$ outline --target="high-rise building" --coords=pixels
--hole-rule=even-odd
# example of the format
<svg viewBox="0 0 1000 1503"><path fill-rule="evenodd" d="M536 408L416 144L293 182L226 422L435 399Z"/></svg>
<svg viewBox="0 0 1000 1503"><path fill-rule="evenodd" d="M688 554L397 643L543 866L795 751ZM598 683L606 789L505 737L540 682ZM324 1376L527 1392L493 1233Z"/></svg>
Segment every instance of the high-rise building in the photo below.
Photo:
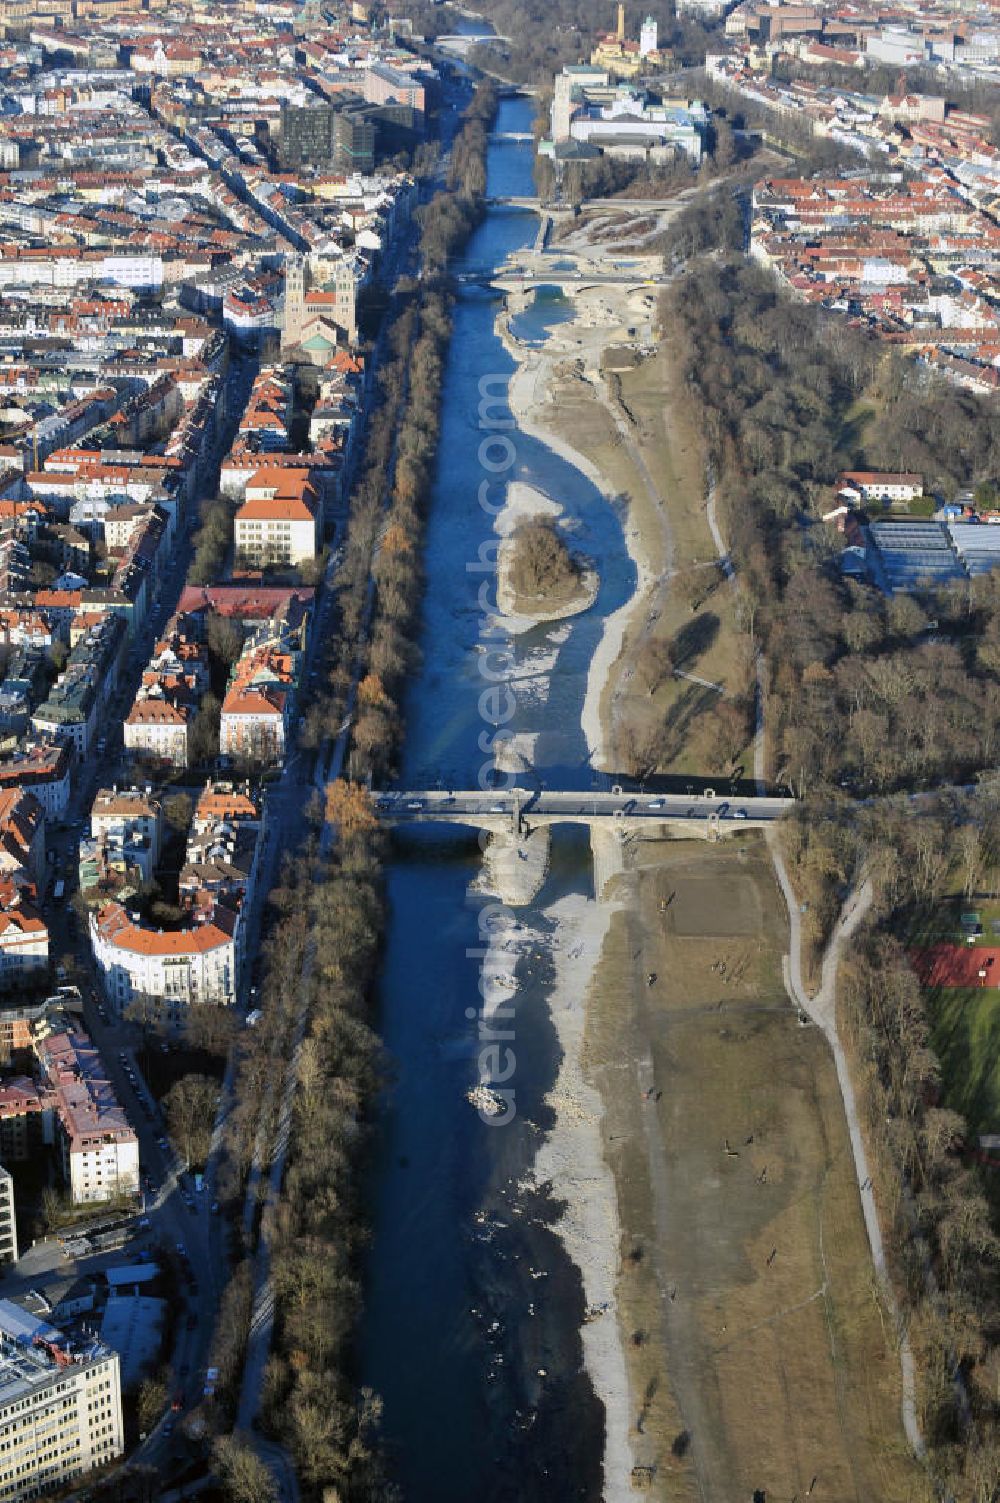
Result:
<svg viewBox="0 0 1000 1503"><path fill-rule="evenodd" d="M18 1254L13 1181L9 1172L0 1164L0 1263L16 1263Z"/></svg>
<svg viewBox="0 0 1000 1503"><path fill-rule="evenodd" d="M78 1353L73 1351L60 1331L9 1301L0 1300L0 1503L16 1503L48 1493L115 1459L123 1453L123 1431L118 1354L93 1341Z"/></svg>
<svg viewBox="0 0 1000 1503"><path fill-rule="evenodd" d="M306 105L282 105L278 156L282 167L288 169L306 165L330 167L334 156L336 111L333 106L320 100Z"/></svg>
<svg viewBox="0 0 1000 1503"><path fill-rule="evenodd" d="M374 170L375 154L376 126L371 112L365 108L346 107L338 112L335 121L335 166L339 172L367 174Z"/></svg>

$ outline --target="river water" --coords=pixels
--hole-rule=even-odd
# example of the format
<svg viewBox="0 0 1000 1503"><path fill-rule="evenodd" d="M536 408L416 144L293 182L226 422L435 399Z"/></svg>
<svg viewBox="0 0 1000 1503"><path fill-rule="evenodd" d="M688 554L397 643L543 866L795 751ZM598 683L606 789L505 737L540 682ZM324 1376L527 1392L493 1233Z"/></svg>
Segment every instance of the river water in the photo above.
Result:
<svg viewBox="0 0 1000 1503"><path fill-rule="evenodd" d="M552 1117L544 1102L559 1069L559 1047L546 1004L554 973L547 945L555 923L548 911L561 896L590 892L592 880L587 834L567 828L554 832L550 871L535 902L516 912L517 929L508 929L511 1021L517 1117L502 1128L485 1123L465 1095L479 1077L482 938L491 898L474 887L483 870L476 832L424 827L397 840L386 872L390 914L381 980L379 1021L391 1072L372 1177L372 1244L366 1267L360 1374L384 1399L384 1439L406 1503L596 1499L601 1496L603 1409L582 1369L581 1324L585 1306L580 1278L551 1228L558 1210L549 1193L521 1188ZM495 504L509 479L526 481L563 505L577 545L600 567L601 589L594 607L572 621L539 627L511 641L502 713L530 753L532 769L517 780L589 788L594 779L580 722L587 672L605 620L635 588L618 514L581 473L519 429L498 427L496 407L479 412L483 377L494 400L515 367L494 332L498 295L467 283L456 305L444 383L441 444L426 539L426 596L420 634L423 663L408 692L401 786L475 787L490 776L491 708L483 647L497 644L482 605L496 598L488 548L496 519L478 503L482 481ZM467 246L463 269L487 272L536 237L534 214L494 207ZM531 144L496 141L490 145L487 177L490 196L531 195ZM517 322L518 337L538 341L562 314L559 299L545 293ZM501 104L497 131L531 131L532 101L517 98Z"/></svg>

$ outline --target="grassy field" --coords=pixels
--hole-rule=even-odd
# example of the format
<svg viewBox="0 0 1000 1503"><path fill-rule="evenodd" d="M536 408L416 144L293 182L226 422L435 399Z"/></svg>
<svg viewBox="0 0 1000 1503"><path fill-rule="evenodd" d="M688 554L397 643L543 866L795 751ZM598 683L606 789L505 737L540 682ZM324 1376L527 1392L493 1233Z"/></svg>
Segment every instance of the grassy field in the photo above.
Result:
<svg viewBox="0 0 1000 1503"><path fill-rule="evenodd" d="M942 898L932 907L909 916L900 937L908 947L926 947L939 943L950 943L995 948L1000 946L1000 901L993 899L969 899L957 894ZM983 932L976 934L963 929L961 919L966 914L975 915Z"/></svg>
<svg viewBox="0 0 1000 1503"><path fill-rule="evenodd" d="M933 1026L933 1046L942 1063L944 1096L947 1104L964 1115L973 1133L1000 1133L1000 991L987 988L934 988L928 994L928 1007Z"/></svg>
<svg viewBox="0 0 1000 1503"><path fill-rule="evenodd" d="M701 443L690 427L674 381L673 363L667 342L652 359L622 377L623 398L637 419L642 450L666 504L672 543L673 587L667 590L659 620L645 625L647 634L685 645L680 671L720 686L717 691L678 675L667 679L650 697L640 685L624 686L620 708L623 717L647 730L658 721L675 728L674 744L662 770L699 774L727 771L713 757L713 745L699 734L701 717L718 703L719 693L739 693L747 683L745 644L735 625L733 593L715 566L716 552L707 523ZM697 609L692 609L689 587L703 573L707 584Z"/></svg>
<svg viewBox="0 0 1000 1503"><path fill-rule="evenodd" d="M925 1498L922 1475L907 1456L900 1423L898 1360L880 1311L833 1061L819 1032L800 1025L781 984L781 956L787 942L784 912L764 845L752 837L718 846L691 842L652 843L640 854L634 902L616 916L594 985L587 1038L587 1067L604 1100L606 1151L616 1179L622 1239L618 1305L629 1356L635 1460L654 1469L653 1496L666 1500L749 1500L757 1488L769 1499L811 1498L829 1503L914 1503Z"/></svg>

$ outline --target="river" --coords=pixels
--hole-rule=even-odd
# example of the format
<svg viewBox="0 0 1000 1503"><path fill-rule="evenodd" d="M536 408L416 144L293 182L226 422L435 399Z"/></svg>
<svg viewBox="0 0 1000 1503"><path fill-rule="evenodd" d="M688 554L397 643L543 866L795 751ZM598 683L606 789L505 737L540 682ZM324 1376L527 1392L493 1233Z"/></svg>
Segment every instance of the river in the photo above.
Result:
<svg viewBox="0 0 1000 1503"><path fill-rule="evenodd" d="M522 1188L553 1115L544 1101L559 1071L560 1051L548 1004L554 977L552 904L592 890L587 834L569 829L554 833L550 871L535 902L517 911L506 940L515 992L509 997L517 1116L502 1128L485 1123L465 1096L478 1077L482 927L498 905L475 887L483 866L476 833L424 828L396 841L386 874L390 914L380 986L379 1017L391 1074L372 1175L372 1244L365 1271L365 1307L360 1346L361 1375L384 1399L384 1439L406 1503L465 1503L469 1500L599 1499L604 1411L582 1367L583 1290L580 1278L551 1227L557 1210L546 1193ZM493 571L476 569L494 535L494 516L478 502L483 481L493 502L510 479L524 480L563 504L576 542L601 568L597 603L574 621L541 627L503 642L511 654L502 696L507 725L530 755L532 770L517 780L589 787L593 780L581 719L587 674L605 620L635 589L618 514L583 476L539 441L479 410L483 379L494 399L515 368L494 332L497 294L467 283L456 305L444 383L441 444L426 539L426 596L420 631L422 665L408 692L401 786L473 787L490 776L493 727L484 720L484 646L495 645L478 591L495 600ZM535 214L492 208L465 250L464 269L487 271L536 237ZM531 195L531 144L493 141L487 157L489 195ZM518 320L519 335L539 340L562 312L559 299L545 294ZM530 131L533 104L518 98L501 103L497 131Z"/></svg>

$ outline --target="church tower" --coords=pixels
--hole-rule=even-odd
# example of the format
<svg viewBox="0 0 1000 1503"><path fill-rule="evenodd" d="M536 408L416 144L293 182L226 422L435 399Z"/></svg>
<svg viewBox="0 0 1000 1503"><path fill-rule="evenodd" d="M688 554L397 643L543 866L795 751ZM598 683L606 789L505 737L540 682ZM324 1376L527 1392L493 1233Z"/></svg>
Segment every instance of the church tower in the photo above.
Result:
<svg viewBox="0 0 1000 1503"><path fill-rule="evenodd" d="M285 264L285 290L282 347L289 347L299 343L305 320L305 300L306 284L304 259L300 257L289 257Z"/></svg>

